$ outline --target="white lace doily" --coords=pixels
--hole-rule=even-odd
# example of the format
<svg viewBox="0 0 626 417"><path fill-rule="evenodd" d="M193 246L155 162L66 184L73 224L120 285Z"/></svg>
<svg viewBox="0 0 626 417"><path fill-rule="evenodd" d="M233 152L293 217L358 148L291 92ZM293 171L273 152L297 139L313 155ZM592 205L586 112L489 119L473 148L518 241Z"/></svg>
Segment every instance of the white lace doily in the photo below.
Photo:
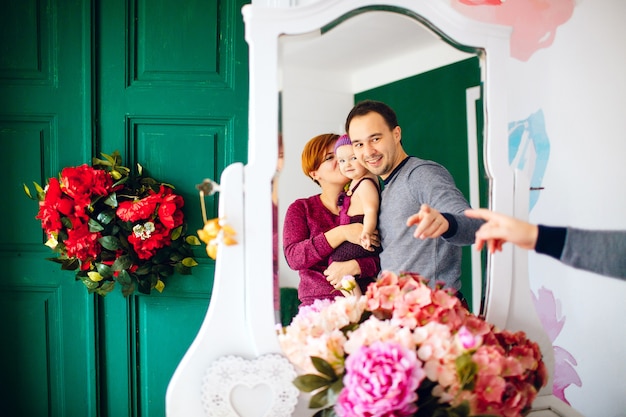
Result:
<svg viewBox="0 0 626 417"><path fill-rule="evenodd" d="M278 354L268 354L252 360L247 360L237 356L225 356L218 359L209 366L203 379L202 390L202 402L206 415L210 417L288 417L292 415L298 400L299 391L292 382L297 375L293 366L286 358Z"/></svg>

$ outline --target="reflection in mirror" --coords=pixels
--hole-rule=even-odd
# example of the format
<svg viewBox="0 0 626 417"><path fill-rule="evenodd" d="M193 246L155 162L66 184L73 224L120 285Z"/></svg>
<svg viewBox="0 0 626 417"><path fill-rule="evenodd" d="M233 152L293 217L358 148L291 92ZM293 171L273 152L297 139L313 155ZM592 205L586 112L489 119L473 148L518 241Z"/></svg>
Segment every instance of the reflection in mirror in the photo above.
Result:
<svg viewBox="0 0 626 417"><path fill-rule="evenodd" d="M384 101L396 110L402 130L404 146L408 153L424 159L432 159L446 166L472 206L487 205L488 185L482 167L482 123L483 109L480 94L483 81L480 68L481 56L467 48L453 47L415 18L397 12L370 10L342 20L317 31L299 35L284 35L279 38L279 81L281 101L280 122L284 145L285 160L280 182L278 221L280 231L287 206L296 199L320 193L320 188L302 174L300 164L302 147L312 137L321 133L344 133L345 118L355 102L367 98ZM474 311L479 313L483 271L481 256L468 247L464 254L462 279L464 292ZM279 241L280 287L297 288L299 279L296 271L291 270L285 262ZM290 308L284 304L281 309Z"/></svg>

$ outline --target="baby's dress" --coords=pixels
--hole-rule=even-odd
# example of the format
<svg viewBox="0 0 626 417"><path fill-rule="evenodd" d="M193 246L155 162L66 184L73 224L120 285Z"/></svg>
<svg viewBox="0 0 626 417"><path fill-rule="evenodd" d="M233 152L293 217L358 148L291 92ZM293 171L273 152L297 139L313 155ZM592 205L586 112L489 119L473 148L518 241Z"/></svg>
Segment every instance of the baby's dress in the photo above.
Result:
<svg viewBox="0 0 626 417"><path fill-rule="evenodd" d="M369 251L365 249L360 245L345 241L333 251L330 257L330 262L339 261L346 261L359 258L371 256L378 256L382 249L376 246L374 251ZM348 216L347 212L350 206L351 195L365 179L374 182L376 181L371 178L362 178L357 184L349 195L345 192L342 193L339 198L340 213L339 213L341 225L356 223L362 223L364 219L364 215ZM375 183L377 188L378 190L378 184Z"/></svg>

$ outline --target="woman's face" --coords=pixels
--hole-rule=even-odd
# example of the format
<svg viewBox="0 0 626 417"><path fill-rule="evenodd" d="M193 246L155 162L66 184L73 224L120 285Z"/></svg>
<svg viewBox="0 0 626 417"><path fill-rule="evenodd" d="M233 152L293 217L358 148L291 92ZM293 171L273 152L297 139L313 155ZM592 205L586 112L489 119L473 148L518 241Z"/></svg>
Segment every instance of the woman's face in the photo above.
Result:
<svg viewBox="0 0 626 417"><path fill-rule="evenodd" d="M327 147L322 162L316 171L311 172L312 178L318 181L318 182L322 187L326 184L338 184L343 185L347 183L349 179L340 172L338 163L334 153L334 143Z"/></svg>

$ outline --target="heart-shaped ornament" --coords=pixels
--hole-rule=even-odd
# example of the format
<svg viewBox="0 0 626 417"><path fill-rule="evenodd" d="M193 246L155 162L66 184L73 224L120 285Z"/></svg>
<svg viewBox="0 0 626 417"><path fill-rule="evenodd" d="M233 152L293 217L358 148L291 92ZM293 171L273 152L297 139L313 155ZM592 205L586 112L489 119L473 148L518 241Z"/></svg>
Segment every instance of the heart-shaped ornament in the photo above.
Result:
<svg viewBox="0 0 626 417"><path fill-rule="evenodd" d="M210 365L203 379L202 392L202 403L207 416L212 417L291 417L298 400L299 392L292 382L297 375L291 363L284 356L277 354L269 354L250 360L235 356L227 356L219 358Z"/></svg>
<svg viewBox="0 0 626 417"><path fill-rule="evenodd" d="M259 384L253 387L249 387L245 385L237 385L232 388L230 395L230 399L231 405L235 412L241 417L260 417L267 416L273 401L273 393L271 388L266 384Z"/></svg>

